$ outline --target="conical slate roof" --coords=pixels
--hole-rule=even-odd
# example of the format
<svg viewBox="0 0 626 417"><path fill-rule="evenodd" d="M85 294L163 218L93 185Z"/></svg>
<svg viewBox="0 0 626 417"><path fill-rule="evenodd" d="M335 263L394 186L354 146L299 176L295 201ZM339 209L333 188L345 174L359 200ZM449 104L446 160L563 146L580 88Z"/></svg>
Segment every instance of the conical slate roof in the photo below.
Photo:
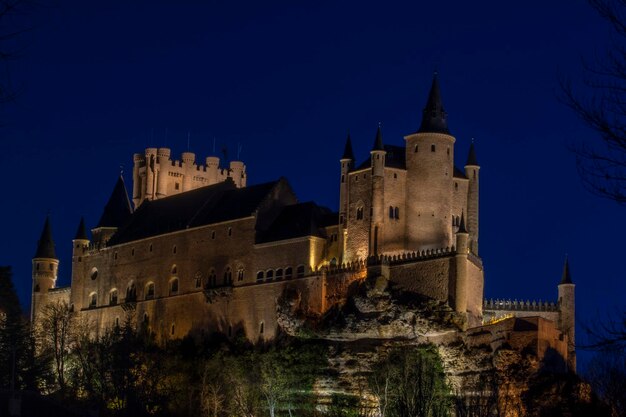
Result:
<svg viewBox="0 0 626 417"><path fill-rule="evenodd" d="M34 258L46 258L57 259L55 251L55 246L54 242L52 238L52 234L50 224L49 217L46 217L46 219L42 233L40 238L38 242L37 249Z"/></svg>
<svg viewBox="0 0 626 417"><path fill-rule="evenodd" d="M437 73L434 74L434 75L432 84L427 103L423 111L422 123L417 133L439 133L450 134L447 125L447 115L443 107L440 90Z"/></svg>
<svg viewBox="0 0 626 417"><path fill-rule="evenodd" d="M479 165L477 160L474 143L473 144L473 140L470 145L466 166L477 166Z"/></svg>
<svg viewBox="0 0 626 417"><path fill-rule="evenodd" d="M468 233L466 229L464 215L463 211L461 217L460 221L459 228L457 233Z"/></svg>
<svg viewBox="0 0 626 417"><path fill-rule="evenodd" d="M85 225L84 219L82 216L74 239L75 240L89 240L86 230Z"/></svg>
<svg viewBox="0 0 626 417"><path fill-rule="evenodd" d="M372 151L384 151L385 149L383 143L382 134L380 125L379 124L377 131Z"/></svg>
<svg viewBox="0 0 626 417"><path fill-rule="evenodd" d="M567 257L566 257L562 275L561 284L573 284L570 273L568 260Z"/></svg>
<svg viewBox="0 0 626 417"><path fill-rule="evenodd" d="M105 207L102 215L96 227L96 228L105 227L120 227L127 221L132 213L132 210L124 182L123 177L120 175L112 193Z"/></svg>
<svg viewBox="0 0 626 417"><path fill-rule="evenodd" d="M348 159L353 160L355 159L351 142L351 138L349 132L348 134L345 146L343 155L341 159Z"/></svg>

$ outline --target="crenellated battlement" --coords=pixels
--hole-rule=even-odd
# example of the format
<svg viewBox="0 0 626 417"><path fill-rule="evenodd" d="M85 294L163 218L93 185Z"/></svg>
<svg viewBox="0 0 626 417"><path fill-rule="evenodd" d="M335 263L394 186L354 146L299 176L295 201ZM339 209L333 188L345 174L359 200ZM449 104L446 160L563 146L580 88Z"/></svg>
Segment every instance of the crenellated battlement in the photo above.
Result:
<svg viewBox="0 0 626 417"><path fill-rule="evenodd" d="M559 304L554 302L549 302L540 300L538 301L535 300L531 301L516 300L506 299L508 300L500 299L485 299L483 303L483 310L527 311L557 312L559 311Z"/></svg>

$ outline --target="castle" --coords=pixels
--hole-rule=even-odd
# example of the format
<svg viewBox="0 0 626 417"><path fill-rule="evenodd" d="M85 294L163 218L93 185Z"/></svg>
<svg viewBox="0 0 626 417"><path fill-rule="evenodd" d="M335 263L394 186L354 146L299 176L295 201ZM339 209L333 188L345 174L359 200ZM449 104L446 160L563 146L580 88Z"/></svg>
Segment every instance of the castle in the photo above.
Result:
<svg viewBox="0 0 626 417"><path fill-rule="evenodd" d="M244 162L231 161L228 168L220 167L220 159L210 155L202 165L191 152L184 152L180 161L172 160L169 148L147 148L143 154L134 154L132 206L121 175L97 225L91 231L91 240L82 219L72 243L71 287L55 287L59 264L48 218L45 224L32 265L33 290L32 319L35 324L45 304L64 300L81 316L96 324L96 332L121 322L129 311L161 340L201 333L219 332L229 337L242 330L250 341L270 341L278 334L277 302L287 289L299 293L299 307L306 315L320 315L344 301L351 283L381 275L395 286L448 304L461 318L461 329L473 329L512 317L541 317L541 327L535 331L540 339L549 333L548 345L558 344L571 368L575 369L574 329L575 289L566 264L556 303L485 300L483 266L479 253L479 166L473 142L463 170L454 166L455 138L450 133L438 82L435 74L418 131L404 136L405 147L386 145L379 126L368 160L357 163L349 135L340 162L338 213L310 202L300 204L286 179L249 186Z"/></svg>

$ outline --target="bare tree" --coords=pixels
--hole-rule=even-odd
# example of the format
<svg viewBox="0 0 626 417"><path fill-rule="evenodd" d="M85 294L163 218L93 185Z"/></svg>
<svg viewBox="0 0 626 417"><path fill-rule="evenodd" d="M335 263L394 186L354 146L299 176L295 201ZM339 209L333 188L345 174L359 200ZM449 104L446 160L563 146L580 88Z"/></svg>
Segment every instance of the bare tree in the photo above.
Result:
<svg viewBox="0 0 626 417"><path fill-rule="evenodd" d="M584 64L585 76L584 81L588 88L590 94L582 94L574 90L569 80L562 80L562 101L577 113L579 117L599 135L599 141L593 141L572 146L577 158L577 165L581 179L588 190L599 196L611 199L621 204L626 203L626 0L588 0L588 2L598 14L610 24L613 33L612 42L605 55L593 62Z"/></svg>

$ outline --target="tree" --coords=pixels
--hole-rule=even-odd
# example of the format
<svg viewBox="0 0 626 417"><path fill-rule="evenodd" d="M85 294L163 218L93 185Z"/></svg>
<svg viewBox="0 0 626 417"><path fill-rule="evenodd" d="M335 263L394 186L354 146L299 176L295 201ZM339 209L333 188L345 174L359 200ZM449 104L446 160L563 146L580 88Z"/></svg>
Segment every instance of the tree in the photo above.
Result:
<svg viewBox="0 0 626 417"><path fill-rule="evenodd" d="M577 158L577 165L581 179L588 190L599 196L611 199L621 204L626 204L626 0L587 0L599 15L609 23L614 34L613 43L603 58L592 64L585 63L585 82L591 93L585 97L574 91L570 82L566 80L562 81L562 100L589 126L599 134L599 141L577 145L573 149Z"/></svg>

